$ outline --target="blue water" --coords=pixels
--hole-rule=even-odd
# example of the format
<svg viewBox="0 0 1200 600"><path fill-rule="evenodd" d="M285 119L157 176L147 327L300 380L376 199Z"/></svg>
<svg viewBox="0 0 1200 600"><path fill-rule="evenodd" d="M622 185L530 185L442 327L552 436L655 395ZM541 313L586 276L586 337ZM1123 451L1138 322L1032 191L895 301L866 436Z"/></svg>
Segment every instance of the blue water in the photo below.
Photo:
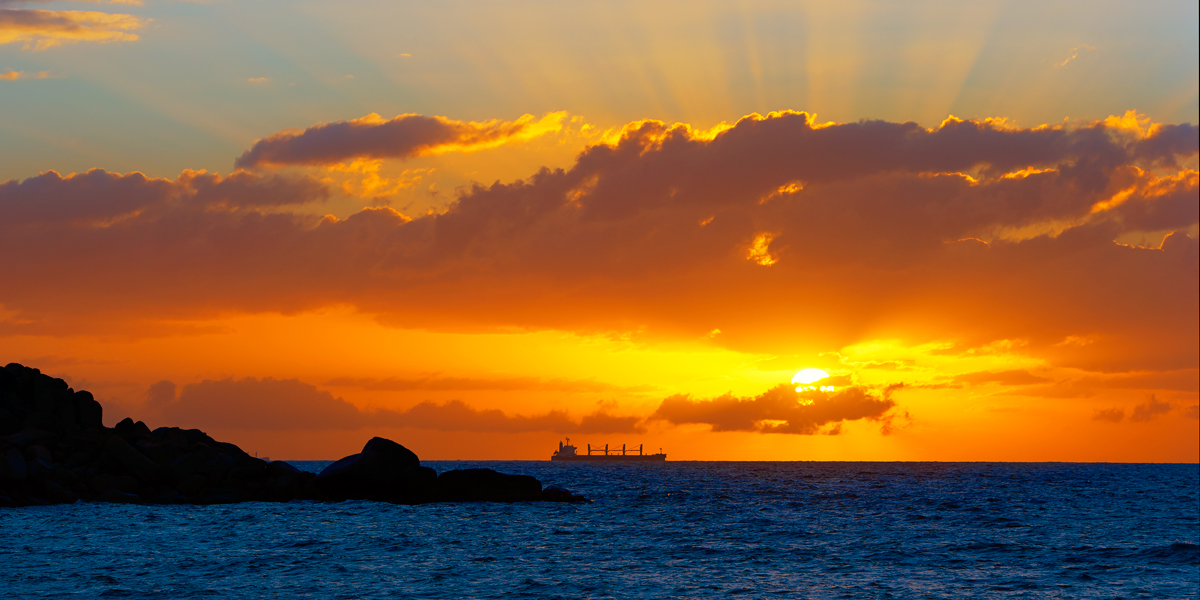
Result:
<svg viewBox="0 0 1200 600"><path fill-rule="evenodd" d="M0 597L276 598L1188 598L1200 597L1200 465L1152 465L691 462L632 465L563 464L544 462L425 462L439 471L476 465L533 476L593 497L594 504L450 504L399 506L367 502L165 506L83 504L0 510ZM313 471L329 463L294 463Z"/></svg>

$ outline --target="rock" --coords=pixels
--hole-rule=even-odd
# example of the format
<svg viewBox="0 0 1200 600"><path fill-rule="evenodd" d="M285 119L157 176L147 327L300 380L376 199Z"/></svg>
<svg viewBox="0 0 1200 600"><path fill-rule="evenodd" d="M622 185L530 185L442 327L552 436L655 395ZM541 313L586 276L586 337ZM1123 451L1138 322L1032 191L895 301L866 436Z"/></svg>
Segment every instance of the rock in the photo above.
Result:
<svg viewBox="0 0 1200 600"><path fill-rule="evenodd" d="M8 438L9 443L23 448L33 444L39 444L48 440L55 436L49 432L42 430L27 430L10 435Z"/></svg>
<svg viewBox="0 0 1200 600"><path fill-rule="evenodd" d="M77 496L54 481L46 480L43 484L44 497L52 502L62 504L73 503L79 500Z"/></svg>
<svg viewBox="0 0 1200 600"><path fill-rule="evenodd" d="M139 496L122 492L115 489L110 489L97 496L95 501L100 502L130 504L142 504L143 500Z"/></svg>
<svg viewBox="0 0 1200 600"><path fill-rule="evenodd" d="M186 504L188 500L173 490L169 490L153 497L150 501L151 504Z"/></svg>
<svg viewBox="0 0 1200 600"><path fill-rule="evenodd" d="M135 443L140 440L149 439L153 440L153 434L145 423L141 421L134 422L132 419L127 417L117 424L113 429L118 435L130 443Z"/></svg>
<svg viewBox="0 0 1200 600"><path fill-rule="evenodd" d="M14 448L7 451L0 459L0 478L12 480L24 480L27 476L28 472L26 462L20 451Z"/></svg>
<svg viewBox="0 0 1200 600"><path fill-rule="evenodd" d="M176 480L182 482L202 473L211 462L214 466L218 458L215 453L205 446L197 448L191 452L182 456L175 460L170 464L170 468Z"/></svg>
<svg viewBox="0 0 1200 600"><path fill-rule="evenodd" d="M436 471L419 466L419 460L414 453L394 442L381 438L373 438L364 447L363 452L348 456L326 467L316 478L316 484L327 497L334 499L365 499L404 503L418 503L431 501L436 498Z"/></svg>
<svg viewBox="0 0 1200 600"><path fill-rule="evenodd" d="M102 416L103 418L103 407L96 401L91 393L86 391L80 391L76 393L76 400L78 420L80 428L85 430L90 429L103 429Z"/></svg>
<svg viewBox="0 0 1200 600"><path fill-rule="evenodd" d="M466 502L485 501L506 502L540 500L542 489L540 481L530 476L501 474L490 469L465 469L450 471L440 474L437 481L439 501Z"/></svg>
<svg viewBox="0 0 1200 600"><path fill-rule="evenodd" d="M177 446L169 442L161 442L147 441L143 440L136 444L135 449L161 467L169 467L171 463L179 457L181 453Z"/></svg>
<svg viewBox="0 0 1200 600"><path fill-rule="evenodd" d="M387 456L389 460L406 467L416 467L420 466L420 461L415 453L401 445L393 441L379 437L374 437L366 443L363 449L362 453L375 452Z"/></svg>
<svg viewBox="0 0 1200 600"><path fill-rule="evenodd" d="M268 462L252 457L234 444L217 441L200 430L163 427L151 431L144 422L124 419L110 430L102 425L103 408L88 391L73 391L64 380L42 374L39 370L12 363L0 369L0 505L27 506L95 499L111 502L216 503L357 498L412 504L440 501L501 501L540 500L566 502L583 500L560 487L541 490L541 483L531 477L505 475L485 469L454 471L439 477L433 469L422 467L416 453L393 441L376 437L367 442L360 453L341 459L316 476L283 461Z"/></svg>
<svg viewBox="0 0 1200 600"><path fill-rule="evenodd" d="M25 455L28 460L39 459L48 464L54 463L51 452L44 446L38 444L27 447L25 451Z"/></svg>
<svg viewBox="0 0 1200 600"><path fill-rule="evenodd" d="M156 481L161 476L161 470L156 464L129 445L125 440L118 436L111 436L105 444L106 450L119 464L140 480L147 483Z"/></svg>
<svg viewBox="0 0 1200 600"><path fill-rule="evenodd" d="M111 489L117 489L120 484L115 476L103 473L93 476L87 483L96 493L101 494Z"/></svg>
<svg viewBox="0 0 1200 600"><path fill-rule="evenodd" d="M303 472L285 461L270 461L266 467L266 473L268 477L275 478L287 476L299 476Z"/></svg>
<svg viewBox="0 0 1200 600"><path fill-rule="evenodd" d="M198 494L210 484L208 478L202 475L193 475L181 483L176 488L178 492L190 496Z"/></svg>
<svg viewBox="0 0 1200 600"><path fill-rule="evenodd" d="M541 491L541 500L548 502L585 503L592 502L584 496L575 494L564 488L557 486L548 486Z"/></svg>
<svg viewBox="0 0 1200 600"><path fill-rule="evenodd" d="M231 469L228 476L232 479L245 480L254 480L263 478L266 474L266 463L258 459L251 459L241 462Z"/></svg>
<svg viewBox="0 0 1200 600"><path fill-rule="evenodd" d="M200 503L205 504L229 504L241 502L246 500L237 491L229 489L215 488L209 488L202 493L199 498Z"/></svg>
<svg viewBox="0 0 1200 600"><path fill-rule="evenodd" d="M26 461L27 469L27 478L39 481L49 476L53 471L53 467L37 457Z"/></svg>

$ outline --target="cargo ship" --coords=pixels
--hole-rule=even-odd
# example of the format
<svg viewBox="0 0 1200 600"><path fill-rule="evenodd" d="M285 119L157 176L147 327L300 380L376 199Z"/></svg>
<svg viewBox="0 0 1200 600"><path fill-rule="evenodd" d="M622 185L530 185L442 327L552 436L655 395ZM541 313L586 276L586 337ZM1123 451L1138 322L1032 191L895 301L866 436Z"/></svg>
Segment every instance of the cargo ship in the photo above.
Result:
<svg viewBox="0 0 1200 600"><path fill-rule="evenodd" d="M661 450L656 454L644 454L643 445L639 445L636 449L622 444L619 449L613 446L611 450L607 444L602 448L598 446L594 447L588 444L586 454L579 454L575 446L571 445L569 437L565 443L559 442L559 449L552 454L550 461L591 462L662 462L666 460L666 456Z"/></svg>

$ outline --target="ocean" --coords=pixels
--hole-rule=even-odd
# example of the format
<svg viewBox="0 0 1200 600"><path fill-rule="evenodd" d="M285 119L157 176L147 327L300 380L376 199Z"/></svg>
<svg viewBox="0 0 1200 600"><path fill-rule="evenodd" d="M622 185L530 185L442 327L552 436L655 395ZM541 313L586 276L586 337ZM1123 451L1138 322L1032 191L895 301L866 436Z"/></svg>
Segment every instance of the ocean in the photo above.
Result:
<svg viewBox="0 0 1200 600"><path fill-rule="evenodd" d="M1140 464L759 462L670 462L654 464L572 464L526 461L423 461L436 470L484 466L506 473L534 475L546 485L560 485L594 499L591 504L484 503L405 506L368 502L163 506L86 503L0 510L0 598L10 598L656 598L1200 598L1200 465ZM328 462L293 462L315 472Z"/></svg>

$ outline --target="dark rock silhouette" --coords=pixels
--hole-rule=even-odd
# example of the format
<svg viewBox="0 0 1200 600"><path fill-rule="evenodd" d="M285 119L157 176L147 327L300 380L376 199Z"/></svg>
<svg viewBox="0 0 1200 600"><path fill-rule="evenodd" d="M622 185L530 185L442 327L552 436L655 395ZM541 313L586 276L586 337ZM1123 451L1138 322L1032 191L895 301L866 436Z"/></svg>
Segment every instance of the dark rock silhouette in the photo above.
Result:
<svg viewBox="0 0 1200 600"><path fill-rule="evenodd" d="M508 475L484 468L449 471L440 475L437 480L440 499L447 501L524 501L541 499L542 487L540 481L530 476Z"/></svg>
<svg viewBox="0 0 1200 600"><path fill-rule="evenodd" d="M326 467L316 478L316 484L323 493L332 498L365 499L413 504L436 501L438 497L438 475L433 469L420 466L418 457L408 449L390 440L377 437L367 442L361 453L348 456Z"/></svg>
<svg viewBox="0 0 1200 600"><path fill-rule="evenodd" d="M90 501L135 504L220 504L250 501L331 500L361 499L410 504L434 502L519 501L583 502L588 500L556 486L544 489L535 477L503 474L487 469L453 470L438 475L433 469L421 466L416 454L394 441L376 437L368 441L361 452L336 461L318 475L301 471L284 461L269 462L249 455L234 444L216 441L200 430L163 427L152 430L142 422L126 418L112 428L103 427L101 405L86 391L74 392L64 381L42 374L39 370L12 363L0 370L0 506L26 506Z"/></svg>

